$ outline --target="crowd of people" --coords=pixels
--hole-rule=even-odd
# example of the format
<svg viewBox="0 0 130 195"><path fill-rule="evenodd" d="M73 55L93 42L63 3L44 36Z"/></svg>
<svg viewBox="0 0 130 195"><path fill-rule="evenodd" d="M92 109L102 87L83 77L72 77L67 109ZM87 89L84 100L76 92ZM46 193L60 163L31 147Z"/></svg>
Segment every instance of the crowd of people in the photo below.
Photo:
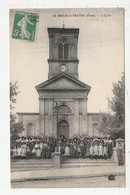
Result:
<svg viewBox="0 0 130 195"><path fill-rule="evenodd" d="M61 157L66 159L73 158L77 159L80 158L101 159L106 159L111 158L111 157L113 153L114 141L111 137L107 138L107 137L102 138L98 138L90 137L80 138L76 137L72 139L68 139L63 136L60 136L60 138L46 137L42 138L32 137L27 137L21 136L23 137L18 137L14 143L14 145L11 151L11 157L14 158L23 158L32 159L36 158L43 159L49 159L53 157L53 153L56 152L61 152Z"/></svg>

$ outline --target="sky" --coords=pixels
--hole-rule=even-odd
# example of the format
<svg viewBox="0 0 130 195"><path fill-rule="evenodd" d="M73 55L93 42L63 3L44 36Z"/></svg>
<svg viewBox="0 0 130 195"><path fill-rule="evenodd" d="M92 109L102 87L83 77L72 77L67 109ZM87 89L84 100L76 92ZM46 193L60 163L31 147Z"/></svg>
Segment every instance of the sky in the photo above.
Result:
<svg viewBox="0 0 130 195"><path fill-rule="evenodd" d="M49 57L49 42L47 28L62 28L63 20L66 28L79 28L78 51L79 67L78 65L79 80L91 86L91 90L88 96L88 112L108 112L108 103L107 98L112 98L112 83L114 83L121 79L122 73L124 70L124 10L120 8L107 9L88 9L36 9L20 10L38 13L39 19L37 26L35 41L31 42L26 40L20 40L12 38L12 34L15 12L19 9L10 11L10 81L13 82L18 81L19 90L20 92L17 97L17 102L15 106L15 112L39 112L39 105L38 94L35 88L35 86L48 79L48 64L47 60Z"/></svg>

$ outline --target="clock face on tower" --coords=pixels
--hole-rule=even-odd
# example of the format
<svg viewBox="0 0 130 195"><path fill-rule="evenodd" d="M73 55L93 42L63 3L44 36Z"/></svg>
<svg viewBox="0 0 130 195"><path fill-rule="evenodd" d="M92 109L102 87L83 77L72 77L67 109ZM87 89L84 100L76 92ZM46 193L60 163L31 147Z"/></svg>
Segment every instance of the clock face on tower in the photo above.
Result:
<svg viewBox="0 0 130 195"><path fill-rule="evenodd" d="M67 67L65 64L62 64L60 67L60 71L62 72L66 72L68 68Z"/></svg>

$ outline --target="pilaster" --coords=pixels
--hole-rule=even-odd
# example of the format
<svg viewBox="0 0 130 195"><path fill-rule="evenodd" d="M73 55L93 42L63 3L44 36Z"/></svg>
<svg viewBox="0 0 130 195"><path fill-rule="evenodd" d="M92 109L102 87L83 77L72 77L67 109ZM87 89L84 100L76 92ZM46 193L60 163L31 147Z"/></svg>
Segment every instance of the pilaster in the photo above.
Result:
<svg viewBox="0 0 130 195"><path fill-rule="evenodd" d="M39 120L40 124L40 130L39 134L40 136L44 136L45 135L45 131L44 124L45 123L44 116L44 106L45 108L44 103L44 99L39 99L39 111L40 119L39 117L40 122Z"/></svg>
<svg viewBox="0 0 130 195"><path fill-rule="evenodd" d="M73 134L80 134L80 128L79 123L80 125L79 120L79 99L74 99L74 112L73 125Z"/></svg>
<svg viewBox="0 0 130 195"><path fill-rule="evenodd" d="M80 135L84 134L88 134L87 129L87 98L82 98L84 99L80 99Z"/></svg>
<svg viewBox="0 0 130 195"><path fill-rule="evenodd" d="M54 134L53 131L53 99L49 98L48 101L48 135L52 136Z"/></svg>

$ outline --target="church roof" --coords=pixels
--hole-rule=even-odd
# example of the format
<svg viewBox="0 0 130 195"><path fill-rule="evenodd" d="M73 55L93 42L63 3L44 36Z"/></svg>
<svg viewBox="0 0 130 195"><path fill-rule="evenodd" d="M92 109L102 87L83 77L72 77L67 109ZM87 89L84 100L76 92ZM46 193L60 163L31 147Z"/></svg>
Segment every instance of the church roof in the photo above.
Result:
<svg viewBox="0 0 130 195"><path fill-rule="evenodd" d="M82 90L87 91L88 94L91 88L90 86L70 76L64 73L62 73L58 75L40 84L35 87L38 92L45 90Z"/></svg>

